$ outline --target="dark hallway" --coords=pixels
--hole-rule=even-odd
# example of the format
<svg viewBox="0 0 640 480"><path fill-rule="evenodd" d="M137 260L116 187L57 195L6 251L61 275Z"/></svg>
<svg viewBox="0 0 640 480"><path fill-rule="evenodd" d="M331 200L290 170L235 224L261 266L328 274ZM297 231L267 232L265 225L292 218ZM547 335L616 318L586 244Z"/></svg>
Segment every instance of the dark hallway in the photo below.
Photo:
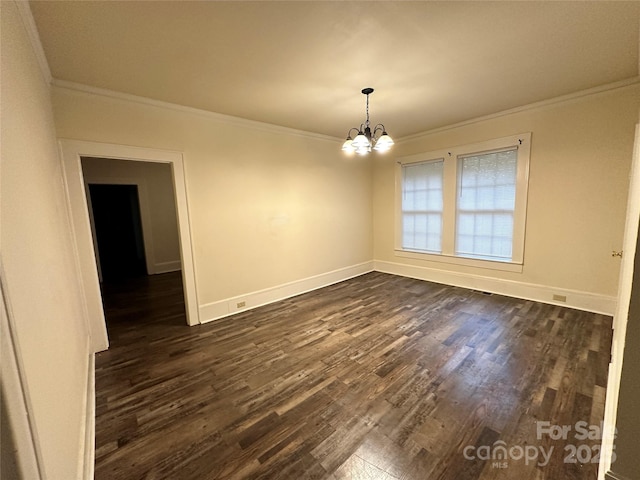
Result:
<svg viewBox="0 0 640 480"><path fill-rule="evenodd" d="M148 273L146 268L143 236L137 185L89 184L100 267L103 280L114 280L144 276Z"/></svg>

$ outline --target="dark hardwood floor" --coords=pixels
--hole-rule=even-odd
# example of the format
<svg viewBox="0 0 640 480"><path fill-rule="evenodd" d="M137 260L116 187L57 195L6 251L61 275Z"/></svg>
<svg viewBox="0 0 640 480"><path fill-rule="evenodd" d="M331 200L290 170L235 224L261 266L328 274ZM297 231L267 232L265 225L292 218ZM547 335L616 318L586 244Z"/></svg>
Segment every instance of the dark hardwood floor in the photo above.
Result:
<svg viewBox="0 0 640 480"><path fill-rule="evenodd" d="M596 479L598 439L582 439L583 426L597 425L602 421L611 337L611 317L378 273L372 273L322 289L201 326L186 326L180 274L166 274L104 287L111 349L96 356L96 479L103 479L435 479ZM544 426L570 427L565 439L553 439Z"/></svg>

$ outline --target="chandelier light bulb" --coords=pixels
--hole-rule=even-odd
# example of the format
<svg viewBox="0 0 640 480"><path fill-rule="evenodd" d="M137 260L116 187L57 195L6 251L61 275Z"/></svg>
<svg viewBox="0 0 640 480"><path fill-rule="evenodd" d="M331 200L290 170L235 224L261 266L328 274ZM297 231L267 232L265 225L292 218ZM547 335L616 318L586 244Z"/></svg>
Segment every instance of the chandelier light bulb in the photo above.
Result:
<svg viewBox="0 0 640 480"><path fill-rule="evenodd" d="M376 142L374 149L375 150L382 153L388 151L393 146L394 142L390 136L384 130L382 135Z"/></svg>
<svg viewBox="0 0 640 480"><path fill-rule="evenodd" d="M352 154L355 152L355 148L353 145L353 141L349 135L344 143L342 147L342 150L347 154Z"/></svg>
<svg viewBox="0 0 640 480"><path fill-rule="evenodd" d="M364 145L362 146L361 146L356 149L356 153L360 155L365 155L371 152L371 146L369 145Z"/></svg>
<svg viewBox="0 0 640 480"><path fill-rule="evenodd" d="M369 140L367 138L364 133L360 132L353 141L353 146L357 149L363 148L367 148L370 144Z"/></svg>

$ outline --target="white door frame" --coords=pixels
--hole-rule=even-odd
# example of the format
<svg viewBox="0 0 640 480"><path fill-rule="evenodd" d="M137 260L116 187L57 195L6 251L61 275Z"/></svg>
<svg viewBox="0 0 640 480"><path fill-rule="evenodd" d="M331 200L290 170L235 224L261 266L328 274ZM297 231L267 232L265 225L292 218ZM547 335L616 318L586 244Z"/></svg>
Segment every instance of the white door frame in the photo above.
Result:
<svg viewBox="0 0 640 480"><path fill-rule="evenodd" d="M619 277L617 304L613 321L612 355L609 367L605 406L605 410L600 461L598 475L598 480L605 480L605 474L611 469L612 461L612 456L615 450L616 423L618 402L627 325L632 288L637 243L640 225L640 125L636 125L636 134L631 168L623 247L623 254Z"/></svg>
<svg viewBox="0 0 640 480"><path fill-rule="evenodd" d="M96 352L108 349L108 339L100 289L84 182L81 164L81 157L90 157L164 163L170 164L172 168L180 244L183 281L187 322L190 325L200 324L195 279L195 273L186 189L183 157L181 152L111 144L64 139L59 139L59 145L63 162L63 171L71 219L76 255L83 293L85 313L87 315L93 351Z"/></svg>

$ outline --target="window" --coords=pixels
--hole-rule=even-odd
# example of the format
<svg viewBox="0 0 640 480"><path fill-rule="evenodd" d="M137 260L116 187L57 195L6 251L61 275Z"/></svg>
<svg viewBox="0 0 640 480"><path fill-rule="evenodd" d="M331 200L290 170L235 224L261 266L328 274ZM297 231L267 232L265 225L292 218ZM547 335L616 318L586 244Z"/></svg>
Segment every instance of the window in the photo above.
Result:
<svg viewBox="0 0 640 480"><path fill-rule="evenodd" d="M531 134L527 133L486 142L400 158L397 177L399 195L397 211L396 248L398 255L455 263L518 271L523 263L524 237L530 142Z"/></svg>
<svg viewBox="0 0 640 480"><path fill-rule="evenodd" d="M407 249L427 251L437 253L441 252L442 213L443 207L443 160L413 164L403 167L402 198L402 246Z"/></svg>
<svg viewBox="0 0 640 480"><path fill-rule="evenodd" d="M506 151L495 152L472 155L459 158L459 174L456 216L456 255L509 261L512 259L513 221L515 205L517 149L514 148Z"/></svg>

